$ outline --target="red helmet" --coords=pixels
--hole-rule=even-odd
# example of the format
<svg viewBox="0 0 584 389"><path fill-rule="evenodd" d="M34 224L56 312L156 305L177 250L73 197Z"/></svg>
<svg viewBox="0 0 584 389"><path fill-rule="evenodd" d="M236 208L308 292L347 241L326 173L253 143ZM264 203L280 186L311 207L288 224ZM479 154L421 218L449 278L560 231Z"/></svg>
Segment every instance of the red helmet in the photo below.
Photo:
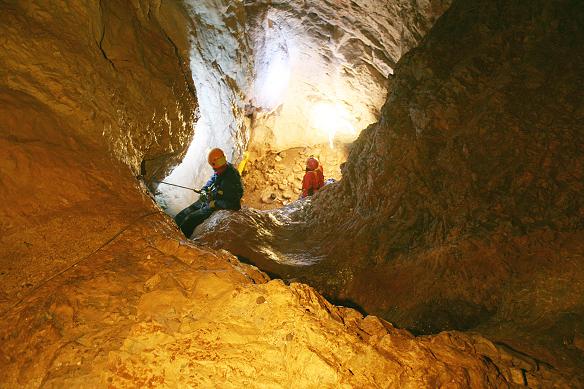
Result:
<svg viewBox="0 0 584 389"><path fill-rule="evenodd" d="M306 162L306 169L312 171L317 169L319 165L319 163L317 159L313 157L309 157Z"/></svg>
<svg viewBox="0 0 584 389"><path fill-rule="evenodd" d="M214 148L209 152L208 157L208 162L212 167L215 170L222 167L227 164L226 158L223 151L222 150L218 148Z"/></svg>

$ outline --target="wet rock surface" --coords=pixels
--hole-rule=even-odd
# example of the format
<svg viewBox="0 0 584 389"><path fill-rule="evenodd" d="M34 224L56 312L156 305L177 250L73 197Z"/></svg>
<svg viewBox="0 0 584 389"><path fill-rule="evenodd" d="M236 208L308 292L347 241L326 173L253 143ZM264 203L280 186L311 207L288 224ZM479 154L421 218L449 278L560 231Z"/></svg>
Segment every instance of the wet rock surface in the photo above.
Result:
<svg viewBox="0 0 584 389"><path fill-rule="evenodd" d="M137 175L142 159L148 160L149 172L160 171L158 176L166 172L172 162L176 163L183 154L192 136L191 129L195 118L196 98L188 63L188 50L186 13L180 3L161 5L154 1L144 1L133 5L122 1L114 1L68 7L63 4L32 4L28 2L7 1L2 4L3 21L2 25L3 51L0 59L3 70L0 80L4 89L37 101L37 109L68 123L71 138L105 146L120 160L132 167ZM14 130L13 123L5 123L3 131ZM170 152L165 161L160 161L159 156Z"/></svg>

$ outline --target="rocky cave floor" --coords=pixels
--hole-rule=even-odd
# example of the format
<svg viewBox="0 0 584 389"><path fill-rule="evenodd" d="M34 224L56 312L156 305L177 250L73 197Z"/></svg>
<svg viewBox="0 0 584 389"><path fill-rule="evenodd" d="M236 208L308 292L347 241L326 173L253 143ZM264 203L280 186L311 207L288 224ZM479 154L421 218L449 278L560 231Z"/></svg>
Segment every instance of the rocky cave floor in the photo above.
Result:
<svg viewBox="0 0 584 389"><path fill-rule="evenodd" d="M287 149L279 152L269 152L258 158L250 159L246 164L242 176L245 190L242 205L261 210L267 210L281 207L297 200L301 194L302 180L305 172L306 160L311 156L316 157L323 167L325 180L330 179L338 180L342 177L340 167L347 157L350 145L336 142L332 146L325 144Z"/></svg>
<svg viewBox="0 0 584 389"><path fill-rule="evenodd" d="M569 387L571 383L546 364L491 342L479 335L452 331L433 336L415 336L373 316L364 316L355 310L332 305L307 285L271 280L255 267L243 264L226 251L209 251L180 238L170 220L159 212L154 212L129 223L109 241L65 270L46 279L4 311L0 320L0 362L5 387L242 387L513 387L527 384L531 387Z"/></svg>

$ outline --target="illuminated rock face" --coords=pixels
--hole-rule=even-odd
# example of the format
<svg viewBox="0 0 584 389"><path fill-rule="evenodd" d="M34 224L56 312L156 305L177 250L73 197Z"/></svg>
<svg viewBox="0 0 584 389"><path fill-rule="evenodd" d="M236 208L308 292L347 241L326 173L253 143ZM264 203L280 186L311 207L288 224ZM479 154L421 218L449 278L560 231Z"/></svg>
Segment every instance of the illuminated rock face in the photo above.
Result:
<svg viewBox="0 0 584 389"><path fill-rule="evenodd" d="M188 187L200 188L211 176L212 170L207 163L206 157L209 150L216 147L223 148L229 161L239 162L248 145L250 136L250 124L245 115L245 108L252 78L251 55L246 35L247 21L243 3L229 0L219 1L192 0L185 3L191 21L189 30L190 52L190 66L198 97L200 118L196 124L193 140L183 160L164 181ZM160 194L157 197L158 202L165 207L166 212L173 216L181 210L194 202L199 196L194 192L162 184L157 189Z"/></svg>
<svg viewBox="0 0 584 389"><path fill-rule="evenodd" d="M549 383L550 377L565 385L547 366L539 366L530 358L513 353L479 336L452 332L433 337L415 338L410 334L372 316L365 317L351 309L333 306L308 286L300 284L285 285L279 280L270 281L255 268L241 264L230 254L205 250L178 240L175 228L161 214L152 214L135 222L109 243L78 264L75 269L46 282L0 318L2 385L9 387L28 386L81 387L187 387L245 386L256 387L344 387L433 388L445 385L458 388L479 387L503 387L511 383Z"/></svg>
<svg viewBox="0 0 584 389"><path fill-rule="evenodd" d="M124 1L108 1L67 7L63 4L36 5L30 2L4 2L0 5L2 46L0 57L0 152L0 173L2 184L0 195L0 258L2 277L0 306L4 307L36 286L38 282L87 254L132 219L151 210L150 199L141 192L133 176L139 173L141 159L145 160L149 178L160 176L183 154L191 139L196 103L188 61L187 14L177 5L157 6L155 2L134 6Z"/></svg>
<svg viewBox="0 0 584 389"><path fill-rule="evenodd" d="M330 143L334 140L352 142L361 130L376 120L387 93L387 79L398 59L421 39L439 15L443 13L451 1L417 1L403 0L396 2L362 1L338 1L246 2L196 0L187 2L187 9L194 22L191 26L191 47L190 62L199 102L200 119L197 123L193 142L182 162L164 181L183 186L200 188L212 173L205 159L207 151L215 146L224 149L230 161L240 163L245 149L250 151L253 160L267 152ZM161 184L157 198L169 215L174 215L197 199L195 192Z"/></svg>
<svg viewBox="0 0 584 389"><path fill-rule="evenodd" d="M422 44L399 62L379 123L368 127L353 145L343 172L343 180L315 195L311 203L268 213L246 211L214 221L217 225L201 226L196 239L222 248L230 231L237 231L237 237L226 243L229 250L254 262L270 273L306 281L331 298L354 305L419 333L433 333L447 329L476 330L575 375L581 387L584 278L580 260L584 247L583 219L584 211L583 101L580 86L584 72L583 7L571 2L549 4L527 2L499 5L487 1L457 2L432 29ZM290 266L311 258L322 259L316 265L305 267Z"/></svg>
<svg viewBox="0 0 584 389"><path fill-rule="evenodd" d="M361 1L287 1L253 2L245 8L251 20L250 39L255 59L255 78L253 93L253 104L262 111L255 116L253 146L260 149L280 151L292 147L305 147L328 142L333 138L344 142L353 141L361 130L376 121L387 92L387 79L393 72L394 65L401 56L420 41L437 17L441 15L450 3L449 1L431 1L415 2L407 1L385 2L365 0Z"/></svg>
<svg viewBox="0 0 584 389"><path fill-rule="evenodd" d="M449 5L450 1L417 2L414 6L411 1L382 2L376 1L296 1L276 2L270 1L268 6L265 2L253 2L245 8L250 21L249 40L254 57L254 80L250 98L254 106L251 124L252 138L249 148L251 155L245 178L247 196L244 200L248 206L271 209L297 199L304 170L304 161L300 162L300 170L295 164L287 166L283 162L290 163L290 155L296 153L295 147L315 151L317 157L333 157L323 161L326 177L336 179L340 176L339 165L345 161L345 145L355 140L360 131L379 118L379 111L386 98L388 81L399 58L419 42L435 21ZM285 162L274 160L270 153L286 152Z"/></svg>

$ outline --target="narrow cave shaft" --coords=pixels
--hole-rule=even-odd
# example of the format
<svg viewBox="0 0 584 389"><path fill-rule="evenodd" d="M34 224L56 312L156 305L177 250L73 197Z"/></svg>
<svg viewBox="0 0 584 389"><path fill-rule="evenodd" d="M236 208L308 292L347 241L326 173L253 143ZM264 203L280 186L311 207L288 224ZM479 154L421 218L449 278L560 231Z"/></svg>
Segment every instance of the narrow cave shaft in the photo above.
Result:
<svg viewBox="0 0 584 389"><path fill-rule="evenodd" d="M458 387L584 387L584 273L581 266L584 249L584 96L584 5L577 1L402 0L268 1L187 0L173 1L28 2L0 1L0 70L0 345L0 387ZM211 174L206 159L208 149L220 146L242 174L245 186L244 207L239 211L217 210L187 238L169 217L196 199L195 193L159 181L197 189ZM306 198L298 200L311 155L333 181Z"/></svg>
<svg viewBox="0 0 584 389"><path fill-rule="evenodd" d="M249 120L245 116L246 95L252 75L250 64L252 54L246 40L245 31L244 7L242 3L235 3L226 10L213 2L197 1L189 1L186 5L191 22L189 33L190 46L189 55L191 71L198 98L200 118L193 127L194 133L193 139L180 165L176 166L164 181L183 186L200 188L207 180L212 172L206 161L206 156L209 150L215 147L220 147L225 151L229 159L235 163L239 162L248 146L250 134ZM157 200L170 215L174 215L197 199L195 192L167 185L157 187Z"/></svg>
<svg viewBox="0 0 584 389"><path fill-rule="evenodd" d="M164 181L188 187L201 187L212 172L205 162L206 152L215 147L221 147L235 165L249 162L246 203L254 207L269 208L286 204L299 195L297 163L304 165L306 158L297 147L322 159L329 178L340 179L340 164L346 160L347 145L356 139L360 131L377 120L387 93L388 78L400 56L417 43L449 3L428 5L413 10L405 1L392 6L379 5L377 14L371 15L368 9L355 3L341 2L342 8L338 9L327 3L315 2L308 5L303 2L267 2L235 3L223 8L212 2L193 1L186 4L192 21L191 30L190 64L199 104L200 118L195 126L195 135L183 161ZM198 198L193 192L167 185L158 187L157 201L170 215L174 215ZM287 153L288 157L275 156L282 152Z"/></svg>

